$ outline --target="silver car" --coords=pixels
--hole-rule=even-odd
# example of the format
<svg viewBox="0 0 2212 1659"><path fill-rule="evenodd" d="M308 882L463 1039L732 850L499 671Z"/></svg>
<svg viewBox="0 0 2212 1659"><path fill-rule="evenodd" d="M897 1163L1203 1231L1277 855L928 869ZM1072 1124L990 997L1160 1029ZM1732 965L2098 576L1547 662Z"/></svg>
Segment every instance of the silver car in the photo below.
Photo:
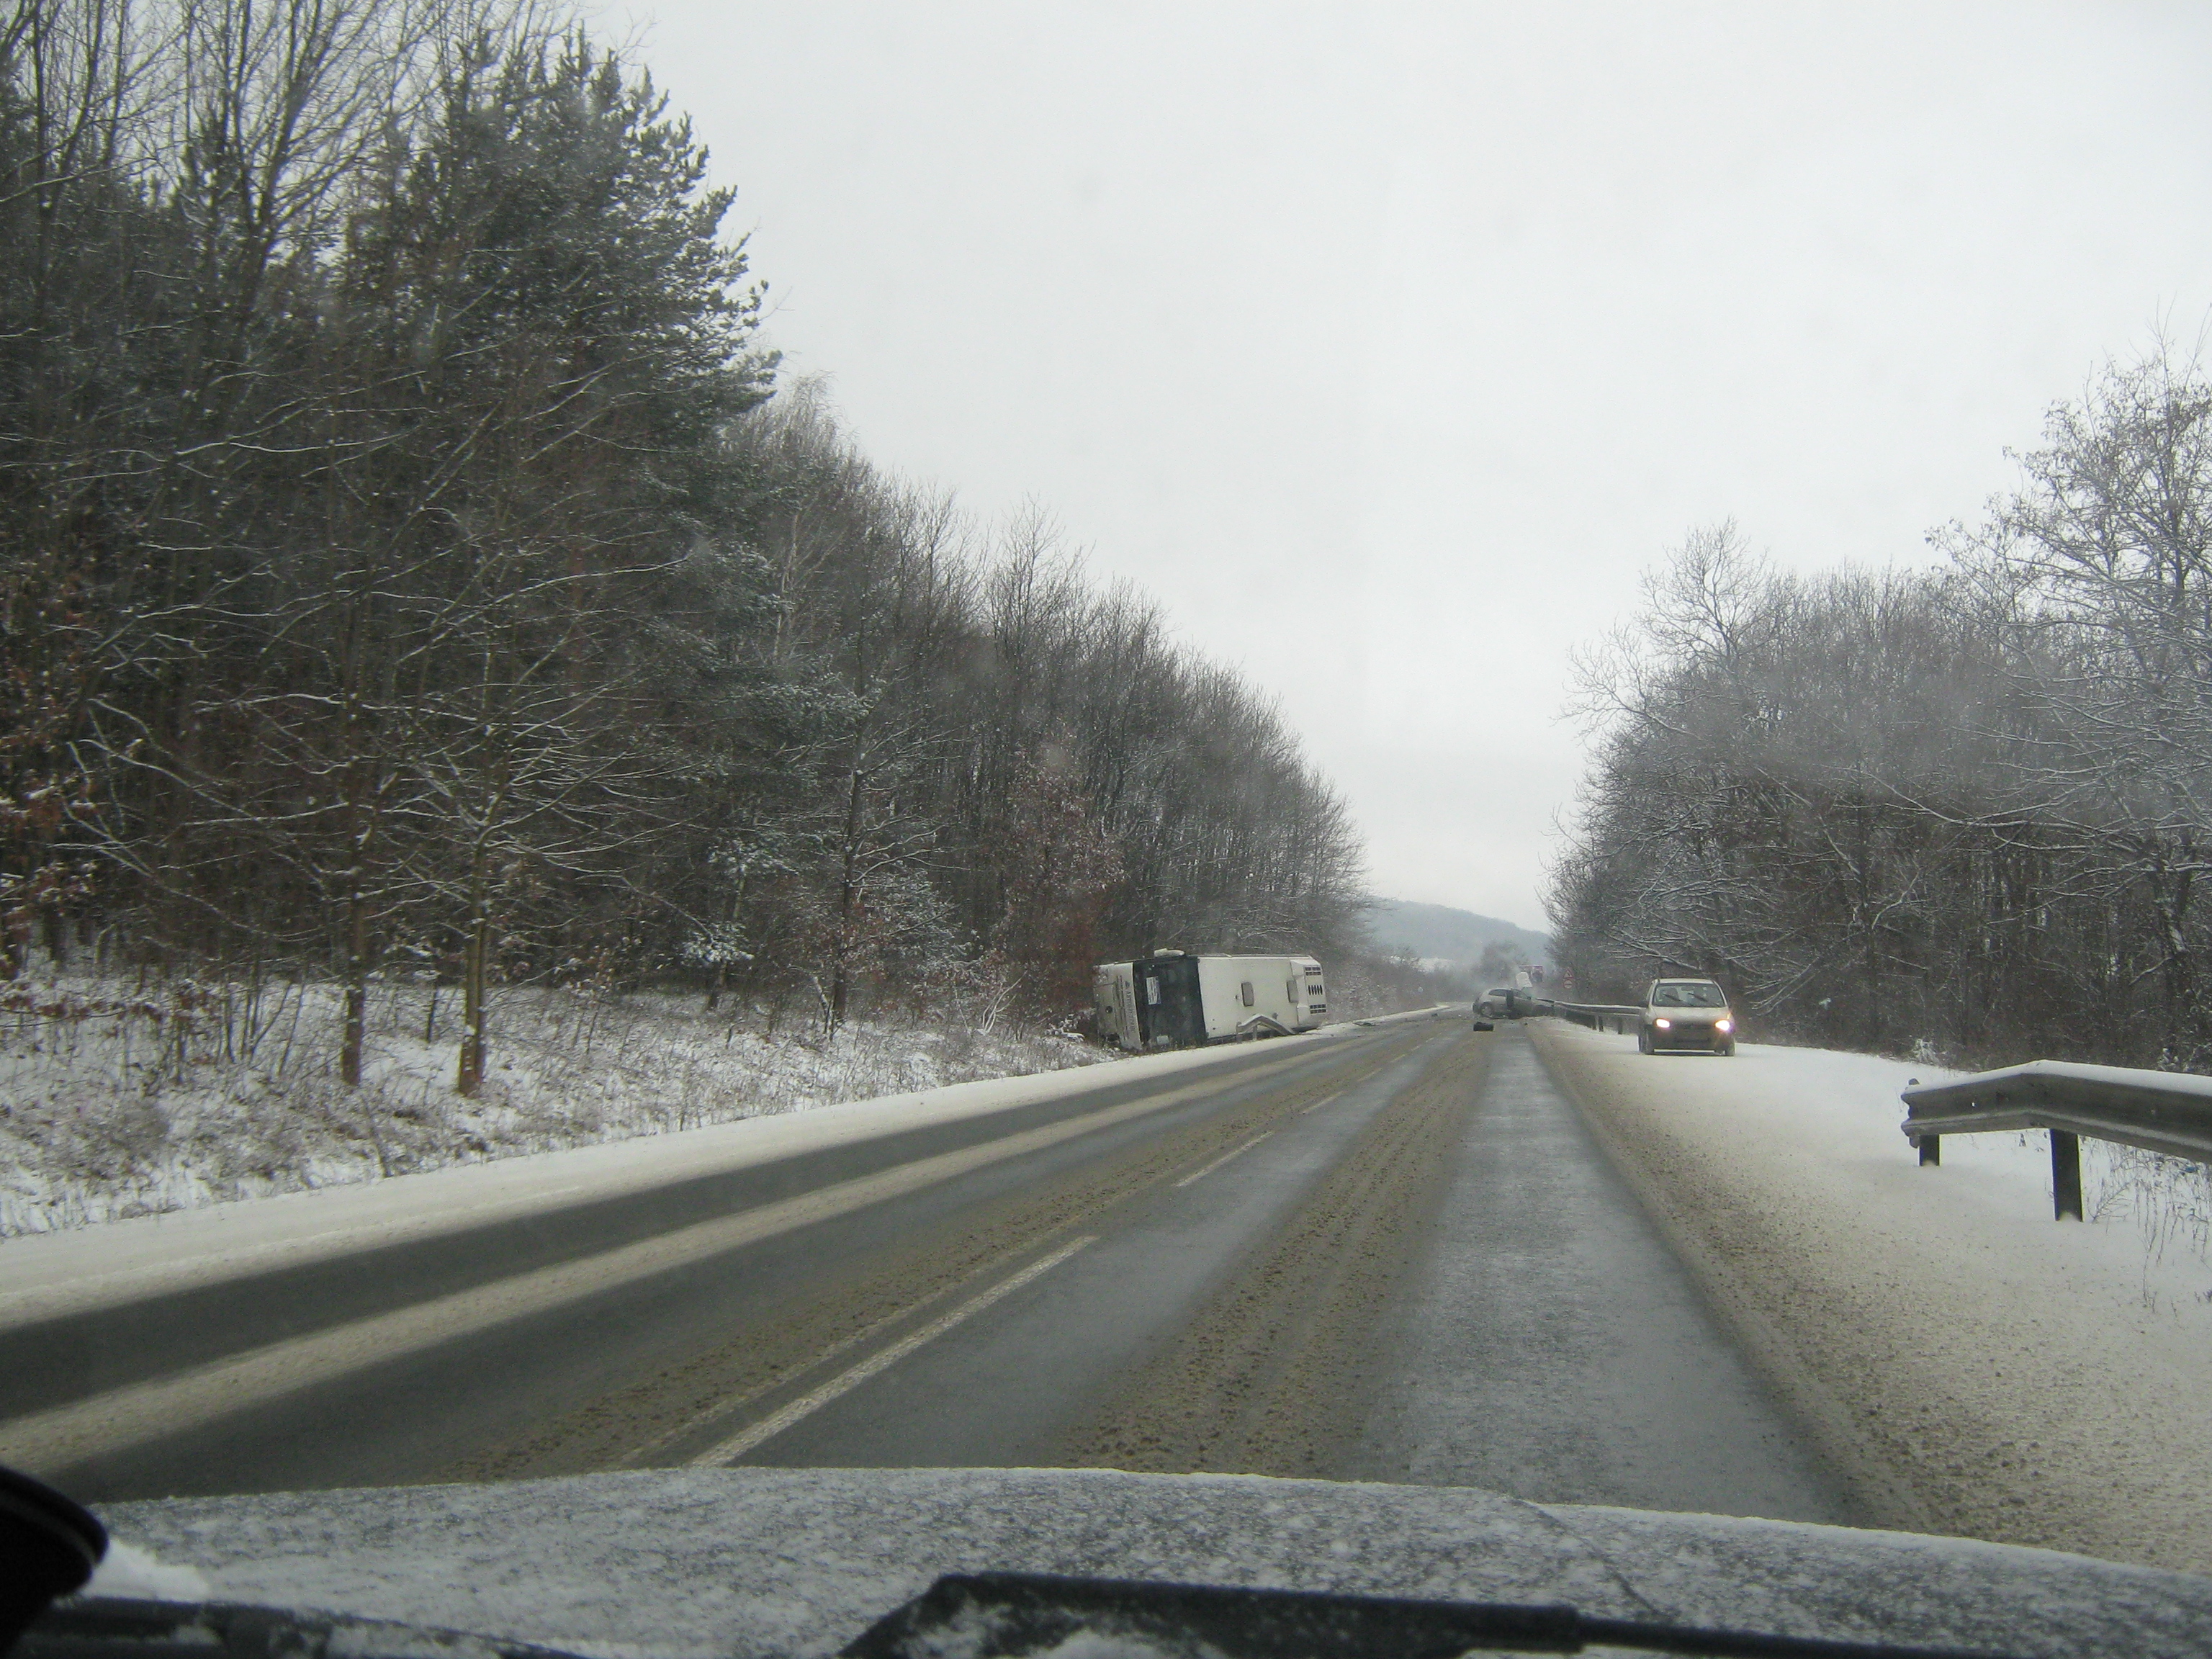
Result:
<svg viewBox="0 0 2212 1659"><path fill-rule="evenodd" d="M1659 979L1650 983L1644 997L1638 1047L1641 1053L1700 1052L1729 1056L1735 1053L1736 1026L1725 992L1717 982L1705 979Z"/></svg>

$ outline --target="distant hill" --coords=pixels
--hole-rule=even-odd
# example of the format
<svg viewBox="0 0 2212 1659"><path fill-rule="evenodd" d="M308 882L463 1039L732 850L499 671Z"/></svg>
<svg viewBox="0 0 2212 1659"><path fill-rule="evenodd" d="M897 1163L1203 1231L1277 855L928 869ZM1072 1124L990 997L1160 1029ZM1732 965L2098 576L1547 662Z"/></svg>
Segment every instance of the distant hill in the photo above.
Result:
<svg viewBox="0 0 2212 1659"><path fill-rule="evenodd" d="M1442 959L1472 965L1480 960L1485 946L1495 940L1510 942L1525 963L1550 962L1549 936L1517 927L1510 922L1446 906L1392 899L1377 899L1366 921L1370 935L1376 948L1388 954L1408 950L1425 959Z"/></svg>

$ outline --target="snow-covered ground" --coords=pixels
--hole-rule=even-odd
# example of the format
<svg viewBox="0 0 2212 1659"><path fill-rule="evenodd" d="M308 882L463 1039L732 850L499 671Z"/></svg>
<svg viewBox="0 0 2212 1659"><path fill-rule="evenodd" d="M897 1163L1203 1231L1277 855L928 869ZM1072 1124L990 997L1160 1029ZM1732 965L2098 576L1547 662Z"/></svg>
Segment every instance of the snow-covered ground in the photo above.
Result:
<svg viewBox="0 0 2212 1659"><path fill-rule="evenodd" d="M1922 1168L1900 1132L1903 1087L1955 1074L1878 1057L1747 1043L1734 1060L1638 1056L1632 1039L1543 1021L1536 1037L1622 1167L1782 1385L1897 1524L2197 1571L2212 1571L2212 1263L2207 1261L2208 1182L2203 1167L2085 1142L2086 1224L2053 1221L2047 1137L2039 1133L1946 1137L1940 1167Z"/></svg>
<svg viewBox="0 0 2212 1659"><path fill-rule="evenodd" d="M738 1119L1091 1063L1109 1054L1071 1038L946 1021L859 1020L826 1041L800 1019L770 1036L757 1012L730 1001L708 1012L697 995L510 988L495 994L488 1078L474 1099L453 1092L459 1007L454 993L393 982L374 987L362 1087L349 1090L335 1077L336 990L327 985L167 985L146 991L121 981L64 978L19 982L0 993L0 1238L678 1130Z"/></svg>

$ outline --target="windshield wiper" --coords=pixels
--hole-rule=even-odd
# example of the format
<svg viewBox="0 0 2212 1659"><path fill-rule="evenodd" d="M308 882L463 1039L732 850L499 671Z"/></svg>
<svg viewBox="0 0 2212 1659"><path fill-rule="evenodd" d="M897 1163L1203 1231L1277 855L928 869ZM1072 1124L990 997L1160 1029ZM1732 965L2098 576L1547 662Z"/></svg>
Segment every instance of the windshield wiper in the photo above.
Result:
<svg viewBox="0 0 2212 1659"><path fill-rule="evenodd" d="M1571 1654L1594 1645L1729 1659L2004 1659L1995 1652L1705 1628L1669 1621L1628 1620L1588 1615L1570 1606L1430 1601L1278 1589L1231 1588L1014 1573L941 1576L924 1594L886 1616L847 1646L840 1659L1014 1659L1049 1653L1079 1635L1110 1639L1122 1652L1187 1658L1210 1650L1230 1659L1444 1659L1481 1650Z"/></svg>
<svg viewBox="0 0 2212 1659"><path fill-rule="evenodd" d="M1449 1659L1482 1650L1572 1654L1593 1645L1727 1659L2005 1659L1993 1651L1795 1636L1587 1615L1570 1606L1465 1602L1007 1573L947 1576L871 1626L842 1650L842 1659L1015 1659L1051 1653L1076 1636L1106 1639L1121 1656L1187 1659L1203 1654L1234 1659ZM58 1603L25 1632L9 1659L574 1659L559 1650L518 1640L384 1621L223 1603L185 1604L104 1597Z"/></svg>

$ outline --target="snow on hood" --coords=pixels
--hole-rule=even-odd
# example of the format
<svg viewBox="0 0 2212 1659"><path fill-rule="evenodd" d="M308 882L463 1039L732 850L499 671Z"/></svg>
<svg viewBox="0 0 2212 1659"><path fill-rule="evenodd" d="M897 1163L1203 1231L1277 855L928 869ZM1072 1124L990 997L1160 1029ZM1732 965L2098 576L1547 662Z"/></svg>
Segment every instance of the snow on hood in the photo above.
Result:
<svg viewBox="0 0 2212 1659"><path fill-rule="evenodd" d="M518 1482L145 1502L109 1506L102 1514L119 1540L205 1579L214 1597L483 1633L617 1659L700 1659L828 1655L945 1571L1017 1571L1456 1599L1570 1603L1590 1613L2050 1655L2212 1653L2212 1578L2107 1564L2049 1551L1802 1524L1535 1504L1478 1490L1091 1470L795 1470L740 1468L623 1473Z"/></svg>
<svg viewBox="0 0 2212 1659"><path fill-rule="evenodd" d="M213 1599L216 1592L203 1575L192 1568L164 1562L143 1547L118 1539L112 1540L84 1591L85 1595L111 1598L196 1602Z"/></svg>

